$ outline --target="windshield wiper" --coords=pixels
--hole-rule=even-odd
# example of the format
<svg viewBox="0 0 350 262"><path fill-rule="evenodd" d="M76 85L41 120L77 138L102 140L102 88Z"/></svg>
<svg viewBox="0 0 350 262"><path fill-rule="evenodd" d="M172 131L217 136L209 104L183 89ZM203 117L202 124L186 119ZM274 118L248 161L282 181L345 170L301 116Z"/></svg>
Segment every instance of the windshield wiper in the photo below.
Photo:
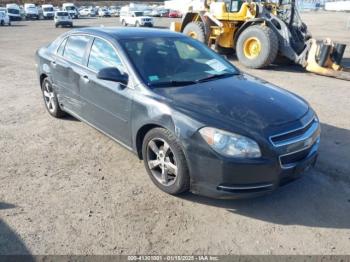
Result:
<svg viewBox="0 0 350 262"><path fill-rule="evenodd" d="M224 74L211 75L207 77L200 79L196 80L195 82L197 83L209 81L214 79L218 79L232 76L236 75L240 75L239 74L238 72L232 72L230 73L222 73Z"/></svg>
<svg viewBox="0 0 350 262"><path fill-rule="evenodd" d="M172 81L168 81L152 83L151 82L151 86L154 87L167 87L182 86L195 84L198 82L196 81L184 81L170 80Z"/></svg>

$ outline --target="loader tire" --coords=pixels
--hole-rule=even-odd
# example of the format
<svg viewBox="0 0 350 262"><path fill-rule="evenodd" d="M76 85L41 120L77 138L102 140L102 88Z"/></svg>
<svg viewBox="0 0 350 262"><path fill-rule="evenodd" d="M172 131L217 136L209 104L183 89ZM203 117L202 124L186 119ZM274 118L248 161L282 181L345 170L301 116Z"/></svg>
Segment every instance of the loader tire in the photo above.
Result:
<svg viewBox="0 0 350 262"><path fill-rule="evenodd" d="M185 27L183 31L184 34L199 41L203 43L206 41L204 25L203 22L189 22Z"/></svg>
<svg viewBox="0 0 350 262"><path fill-rule="evenodd" d="M245 66L249 68L262 68L267 66L271 64L275 59L277 55L279 46L278 39L277 35L269 27L260 25L255 25L249 27L242 32L239 36L237 42L236 49L236 53L239 61Z"/></svg>

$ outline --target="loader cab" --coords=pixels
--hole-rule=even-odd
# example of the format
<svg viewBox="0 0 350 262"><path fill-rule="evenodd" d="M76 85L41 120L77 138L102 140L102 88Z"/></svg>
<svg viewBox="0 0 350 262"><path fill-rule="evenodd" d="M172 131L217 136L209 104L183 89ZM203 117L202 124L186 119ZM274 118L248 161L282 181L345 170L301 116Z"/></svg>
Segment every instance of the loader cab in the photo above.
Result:
<svg viewBox="0 0 350 262"><path fill-rule="evenodd" d="M255 17L256 13L256 8L257 8L255 3L248 3L241 0L220 0L218 1L214 1L210 3L209 8L209 12L213 15L214 15L216 19L220 20L237 21L244 21L250 18L251 18Z"/></svg>

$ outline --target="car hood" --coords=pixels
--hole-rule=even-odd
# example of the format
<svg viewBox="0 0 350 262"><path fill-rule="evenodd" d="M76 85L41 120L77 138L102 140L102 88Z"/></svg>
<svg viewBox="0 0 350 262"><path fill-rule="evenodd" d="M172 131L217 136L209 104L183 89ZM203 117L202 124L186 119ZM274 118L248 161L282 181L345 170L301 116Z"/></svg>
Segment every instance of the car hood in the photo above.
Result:
<svg viewBox="0 0 350 262"><path fill-rule="evenodd" d="M159 88L155 88L154 91L168 100L173 107L209 125L212 119L216 122L224 121L229 124L244 126L255 129L262 129L273 126L280 125L300 119L309 109L308 104L303 100L297 96L289 92L264 81L245 74L235 76L181 87Z"/></svg>

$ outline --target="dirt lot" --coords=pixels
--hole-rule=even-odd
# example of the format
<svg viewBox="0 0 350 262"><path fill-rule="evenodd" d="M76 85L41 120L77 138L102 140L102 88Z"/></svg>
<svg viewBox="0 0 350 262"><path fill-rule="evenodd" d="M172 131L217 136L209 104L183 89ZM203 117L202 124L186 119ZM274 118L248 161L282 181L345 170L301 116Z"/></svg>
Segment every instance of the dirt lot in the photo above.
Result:
<svg viewBox="0 0 350 262"><path fill-rule="evenodd" d="M142 165L133 154L85 124L70 118L61 121L50 117L45 110L35 73L34 54L37 48L51 41L67 29L55 29L51 20L50 21L19 22L12 27L0 27L0 254L192 254L350 254L350 83L307 73L295 66L272 67L267 70L257 70L249 72L294 92L307 99L319 115L323 129L319 161L315 169L306 173L304 178L281 188L273 194L256 199L229 201L212 200L188 194L181 197L173 197L161 192L152 184ZM350 14L334 13L310 13L302 15L316 38L330 37L350 45L350 31L345 28ZM118 18L82 19L73 22L78 26L118 25ZM157 20L157 25L164 26L170 24L168 19ZM350 61L350 46L345 57Z"/></svg>

